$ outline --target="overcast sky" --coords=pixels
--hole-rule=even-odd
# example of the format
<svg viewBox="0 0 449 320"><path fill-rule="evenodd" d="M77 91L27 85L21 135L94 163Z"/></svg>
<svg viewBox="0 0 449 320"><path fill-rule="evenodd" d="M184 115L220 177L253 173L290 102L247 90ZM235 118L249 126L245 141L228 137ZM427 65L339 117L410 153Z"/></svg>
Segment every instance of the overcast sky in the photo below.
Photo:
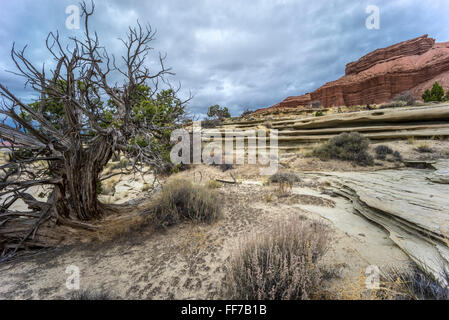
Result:
<svg viewBox="0 0 449 320"><path fill-rule="evenodd" d="M254 109L270 106L289 96L303 94L343 75L346 63L356 60L370 51L425 34L435 38L438 42L449 41L449 0L419 0L303 0L170 0L148 1L96 0L96 11L91 23L91 29L97 30L104 45L113 53L119 53L120 43L116 38L123 37L129 25L135 25L137 19L142 23L149 23L158 31L156 41L152 44L155 50L167 54L166 64L177 74L173 79L182 83L184 96L190 90L194 96L188 108L190 113L203 116L210 105L228 106L233 116L239 115L245 108ZM66 25L66 8L70 5L77 5L78 1L62 0L0 0L0 81L24 99L30 99L30 93L24 87L21 79L4 71L14 70L9 54L13 40L19 47L28 44L28 55L33 62L52 64L51 58L45 49L44 40L49 31L59 30L62 35L79 35L83 30L67 30ZM365 22L369 14L365 11L368 5L377 5L380 10L380 26L378 30L366 28Z"/></svg>

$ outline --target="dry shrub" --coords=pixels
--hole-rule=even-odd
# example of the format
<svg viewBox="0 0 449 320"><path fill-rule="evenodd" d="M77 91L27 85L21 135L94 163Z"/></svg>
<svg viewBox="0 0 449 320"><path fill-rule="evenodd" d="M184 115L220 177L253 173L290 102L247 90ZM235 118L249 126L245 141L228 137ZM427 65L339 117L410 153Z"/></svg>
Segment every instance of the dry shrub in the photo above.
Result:
<svg viewBox="0 0 449 320"><path fill-rule="evenodd" d="M392 102L385 103L380 106L379 109L394 108L399 108L407 106L407 102L403 101L390 101Z"/></svg>
<svg viewBox="0 0 449 320"><path fill-rule="evenodd" d="M289 172L278 172L271 176L270 175L269 182L272 183L292 183L299 182L300 180L300 178L295 173Z"/></svg>
<svg viewBox="0 0 449 320"><path fill-rule="evenodd" d="M415 105L416 99L410 91L405 91L393 97L392 101L395 102L405 102L407 106L410 106Z"/></svg>
<svg viewBox="0 0 449 320"><path fill-rule="evenodd" d="M402 161L402 157L400 153L398 151L394 151L389 147L385 145L379 145L375 148L376 158L376 159L380 160L397 161ZM390 156L388 159L386 157Z"/></svg>
<svg viewBox="0 0 449 320"><path fill-rule="evenodd" d="M209 180L206 185L208 187L206 188L213 189L217 189L222 187L222 183L219 182L215 180Z"/></svg>
<svg viewBox="0 0 449 320"><path fill-rule="evenodd" d="M264 124L264 125L267 129L271 129L272 127L273 126L271 121L266 121Z"/></svg>
<svg viewBox="0 0 449 320"><path fill-rule="evenodd" d="M369 140L356 132L352 132L350 133L343 133L330 139L328 142L316 147L313 151L314 155L318 157L322 160L337 159L356 162L358 164L364 166L373 164L373 158L367 151L369 144Z"/></svg>
<svg viewBox="0 0 449 320"><path fill-rule="evenodd" d="M414 265L407 270L390 268L385 274L383 281L383 288L385 291L394 293L393 298L403 300L449 300L449 287L435 280L432 276L418 268L418 266ZM445 268L443 276L443 281L449 284L449 270Z"/></svg>
<svg viewBox="0 0 449 320"><path fill-rule="evenodd" d="M236 254L231 260L224 279L223 295L229 299L268 300L314 299L319 297L321 291L323 279L323 269L320 265L320 260L328 248L329 240L329 229L322 223L307 221L296 217L278 223L271 232L261 235L254 235L245 245L240 247Z"/></svg>
<svg viewBox="0 0 449 320"><path fill-rule="evenodd" d="M279 183L280 191L281 193L285 193L287 190L287 186L291 192L294 183L300 181L300 179L295 173L287 172L277 172L269 178L269 182L272 183Z"/></svg>
<svg viewBox="0 0 449 320"><path fill-rule="evenodd" d="M372 289L368 289L366 285L366 280L365 271L361 270L358 278L344 278L343 280L336 283L330 288L326 290L324 295L326 299L331 300L377 300L388 299L392 295L387 295L385 291L381 290Z"/></svg>
<svg viewBox="0 0 449 320"><path fill-rule="evenodd" d="M201 121L201 126L204 128L216 128L216 127L221 125L222 123L223 122L219 119L206 119Z"/></svg>
<svg viewBox="0 0 449 320"><path fill-rule="evenodd" d="M204 186L194 184L187 180L178 179L169 181L164 187L162 191L157 195L149 211L152 222L156 227L165 227L177 224L185 220L190 220L196 222L200 222L211 223L217 220L221 215L221 206L218 195L213 191Z"/></svg>
<svg viewBox="0 0 449 320"><path fill-rule="evenodd" d="M326 292L329 299L352 300L444 300L449 300L449 287L446 286L435 280L432 276L418 268L416 263L407 268L401 268L391 267L381 272L380 278L379 289L367 289L365 282L366 278L362 271L358 281L350 280L349 279ZM449 284L449 269L443 275L443 281Z"/></svg>

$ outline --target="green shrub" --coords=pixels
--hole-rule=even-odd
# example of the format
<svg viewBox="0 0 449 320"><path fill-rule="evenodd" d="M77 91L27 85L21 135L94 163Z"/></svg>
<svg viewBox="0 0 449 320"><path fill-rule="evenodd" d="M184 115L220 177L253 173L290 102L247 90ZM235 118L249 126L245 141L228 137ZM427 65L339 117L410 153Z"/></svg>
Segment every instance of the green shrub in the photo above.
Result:
<svg viewBox="0 0 449 320"><path fill-rule="evenodd" d="M220 120L222 120L225 118L230 118L231 116L227 107L221 107L218 105L213 105L215 106L210 106L207 113L207 116L211 118L216 118Z"/></svg>
<svg viewBox="0 0 449 320"><path fill-rule="evenodd" d="M324 113L321 111L317 111L315 114L316 117L323 116L324 116Z"/></svg>
<svg viewBox="0 0 449 320"><path fill-rule="evenodd" d="M97 184L97 194L100 195L102 194L104 190L103 189L103 185L101 181L98 181Z"/></svg>
<svg viewBox="0 0 449 320"><path fill-rule="evenodd" d="M437 82L435 82L432 87L431 90L428 89L423 93L422 98L425 102L433 102L431 101L439 102L443 101L445 97L444 90L444 88Z"/></svg>
<svg viewBox="0 0 449 320"><path fill-rule="evenodd" d="M155 226L160 227L165 227L177 224L182 221L189 220L196 222L200 222L211 223L218 219L221 215L221 205L217 194L211 190L204 186L194 184L187 180L173 180L164 185L162 190L156 197L149 212Z"/></svg>
<svg viewBox="0 0 449 320"><path fill-rule="evenodd" d="M351 133L343 133L334 137L327 142L319 146L313 150L313 154L323 160L337 159L356 162L360 165L373 165L373 157L367 153L367 151L369 144L369 140L356 132Z"/></svg>
<svg viewBox="0 0 449 320"><path fill-rule="evenodd" d="M271 232L255 236L243 247L240 247L237 253L231 260L227 269L223 284L223 294L226 299L263 300L293 300L317 298L322 288L323 274L323 269L320 263L322 257L328 248L329 240L329 229L321 223L306 221L298 217L277 223Z"/></svg>

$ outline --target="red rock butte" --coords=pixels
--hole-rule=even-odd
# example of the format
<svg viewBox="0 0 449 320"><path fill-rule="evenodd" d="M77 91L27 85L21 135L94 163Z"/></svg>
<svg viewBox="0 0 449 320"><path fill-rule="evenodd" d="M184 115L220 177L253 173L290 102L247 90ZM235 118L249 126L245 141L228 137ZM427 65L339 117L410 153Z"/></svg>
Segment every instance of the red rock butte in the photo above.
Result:
<svg viewBox="0 0 449 320"><path fill-rule="evenodd" d="M259 112L280 110L286 108L300 108L314 101L320 101L324 107L361 105L382 103L390 101L394 96L405 91L410 91L415 97L420 99L424 90L430 88L436 80L447 90L449 86L449 42L437 43L426 35L417 38L399 43L386 48L378 49L364 56L355 62L351 62L346 65L345 75L337 80L328 83L314 91L300 96L292 96L271 107L257 110Z"/></svg>

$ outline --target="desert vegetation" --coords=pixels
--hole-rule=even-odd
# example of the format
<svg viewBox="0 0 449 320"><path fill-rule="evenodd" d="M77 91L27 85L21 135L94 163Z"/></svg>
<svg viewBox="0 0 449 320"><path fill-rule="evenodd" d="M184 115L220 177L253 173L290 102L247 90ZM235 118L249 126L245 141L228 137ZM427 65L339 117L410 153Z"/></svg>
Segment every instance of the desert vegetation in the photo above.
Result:
<svg viewBox="0 0 449 320"><path fill-rule="evenodd" d="M320 262L329 245L329 236L326 226L321 223L307 221L297 218L292 218L291 220L278 223L269 234L261 235L255 235L245 244L241 246L229 264L224 283L224 296L230 299L267 300L301 300L318 298L323 286L323 271Z"/></svg>
<svg viewBox="0 0 449 320"><path fill-rule="evenodd" d="M317 147L313 150L313 154L323 160L335 159L351 161L363 166L369 165L373 165L373 158L367 151L369 144L369 140L356 132L350 133L343 133L330 139L329 141Z"/></svg>
<svg viewBox="0 0 449 320"><path fill-rule="evenodd" d="M402 157L400 153L398 151L394 151L389 147L385 145L377 145L375 149L376 159L380 160L397 161L402 161Z"/></svg>
<svg viewBox="0 0 449 320"><path fill-rule="evenodd" d="M222 122L226 119L230 118L231 116L227 107L221 107L218 105L213 105L208 108L207 115L208 117L201 122L202 127L207 128L214 128L222 124Z"/></svg>
<svg viewBox="0 0 449 320"><path fill-rule="evenodd" d="M391 268L388 269L383 272L382 280L383 284L382 288L385 293L398 300L449 300L449 287L441 282L436 280L430 275L413 264L406 270ZM445 271L443 280L446 284L449 283L449 272Z"/></svg>
<svg viewBox="0 0 449 320"><path fill-rule="evenodd" d="M295 173L289 172L279 172L269 177L268 181L271 183L278 183L279 185L279 190L281 194L285 193L286 192L288 187L289 188L291 192L293 185L293 184L300 181L300 178Z"/></svg>
<svg viewBox="0 0 449 320"><path fill-rule="evenodd" d="M432 87L431 89L426 89L426 90L422 95L422 99L426 102L440 102L449 100L449 91L445 96L444 89L438 82L435 82Z"/></svg>
<svg viewBox="0 0 449 320"><path fill-rule="evenodd" d="M421 143L417 146L416 150L421 153L432 153L433 151L429 145L425 143Z"/></svg>
<svg viewBox="0 0 449 320"><path fill-rule="evenodd" d="M177 224L183 221L192 221L198 223L211 223L217 220L221 215L221 211L220 202L217 194L212 191L210 187L203 186L194 184L187 180L173 180L165 184L162 191L156 196L150 209L143 214L153 227L166 227Z"/></svg>

